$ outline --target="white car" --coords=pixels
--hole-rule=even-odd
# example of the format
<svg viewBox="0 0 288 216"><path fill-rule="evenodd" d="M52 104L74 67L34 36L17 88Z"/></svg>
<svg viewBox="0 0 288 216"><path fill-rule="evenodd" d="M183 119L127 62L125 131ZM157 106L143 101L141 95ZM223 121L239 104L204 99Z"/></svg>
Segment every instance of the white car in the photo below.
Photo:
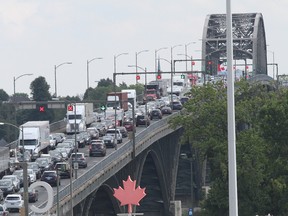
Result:
<svg viewBox="0 0 288 216"><path fill-rule="evenodd" d="M10 179L12 180L15 191L19 191L20 189L20 179L16 176L18 175L6 175L1 178L3 179Z"/></svg>
<svg viewBox="0 0 288 216"><path fill-rule="evenodd" d="M19 194L8 194L5 199L4 202L5 205L8 210L13 209L19 209L23 207L24 203L23 199L22 201L22 196Z"/></svg>
<svg viewBox="0 0 288 216"><path fill-rule="evenodd" d="M37 178L36 174L33 169L27 169L27 174L28 174L30 178L30 182L32 183L36 182Z"/></svg>

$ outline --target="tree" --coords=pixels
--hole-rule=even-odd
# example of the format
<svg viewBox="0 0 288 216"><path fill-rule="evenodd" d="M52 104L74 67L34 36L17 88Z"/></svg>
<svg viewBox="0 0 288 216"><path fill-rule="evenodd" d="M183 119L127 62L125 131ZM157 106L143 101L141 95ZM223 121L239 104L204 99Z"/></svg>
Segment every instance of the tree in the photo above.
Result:
<svg viewBox="0 0 288 216"><path fill-rule="evenodd" d="M0 102L4 101L8 101L9 99L9 95L2 89L0 89Z"/></svg>
<svg viewBox="0 0 288 216"><path fill-rule="evenodd" d="M98 83L97 87L106 87L113 86L113 80L112 80L108 78L105 80L106 79L101 79Z"/></svg>
<svg viewBox="0 0 288 216"><path fill-rule="evenodd" d="M49 89L50 87L46 81L44 77L41 76L37 78L30 84L31 93L33 98L33 100L38 101L47 101L52 99L50 92L49 94Z"/></svg>
<svg viewBox="0 0 288 216"><path fill-rule="evenodd" d="M239 205L239 215L264 215L268 212L278 215L286 215L288 211L287 203L288 199L287 155L288 151L287 136L288 94L288 90L278 91L274 91L270 88L264 85L251 85L244 81L238 84L235 93L235 103L237 146L238 207ZM192 149L196 149L203 161L206 160L211 170L209 175L211 180L210 184L211 188L207 199L202 202L202 207L204 208L203 215L228 215L228 165L227 120L227 100L226 89L217 84L194 88L187 94L193 97L185 104L185 108L182 115L178 116L171 121L172 126L183 126L184 130L184 134L182 140L190 143Z"/></svg>

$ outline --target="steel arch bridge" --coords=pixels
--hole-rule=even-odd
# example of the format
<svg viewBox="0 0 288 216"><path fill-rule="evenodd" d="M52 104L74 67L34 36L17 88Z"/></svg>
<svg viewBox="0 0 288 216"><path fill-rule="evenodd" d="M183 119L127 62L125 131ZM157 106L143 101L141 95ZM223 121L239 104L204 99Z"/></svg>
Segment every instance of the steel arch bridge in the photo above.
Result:
<svg viewBox="0 0 288 216"><path fill-rule="evenodd" d="M247 75L246 68L251 65L252 67L252 76L259 74L263 74L267 75L267 52L266 41L263 17L261 13L243 13L239 14L232 14L232 23L233 45L233 57L234 61L240 60L244 61L245 71L245 75ZM207 16L204 25L202 41L202 68L207 68L207 62L209 62L211 70L211 74L216 75L218 70L218 65L226 61L227 54L226 53L226 14L212 14ZM252 60L252 64L247 64L247 60Z"/></svg>

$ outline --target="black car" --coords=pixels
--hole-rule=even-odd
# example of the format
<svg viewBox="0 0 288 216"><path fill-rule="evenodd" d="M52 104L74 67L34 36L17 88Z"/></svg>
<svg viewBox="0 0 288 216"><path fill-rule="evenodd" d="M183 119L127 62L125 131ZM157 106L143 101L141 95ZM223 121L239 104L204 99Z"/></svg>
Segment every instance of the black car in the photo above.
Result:
<svg viewBox="0 0 288 216"><path fill-rule="evenodd" d="M145 125L149 126L150 124L150 119L147 115L141 114L141 115L139 114L136 119L136 127L138 127L140 125Z"/></svg>
<svg viewBox="0 0 288 216"><path fill-rule="evenodd" d="M53 163L53 165L54 165L59 162L62 162L64 159L62 153L55 149L56 150L49 151L50 157L51 155L51 159Z"/></svg>
<svg viewBox="0 0 288 216"><path fill-rule="evenodd" d="M180 101L182 104L183 106L187 101L188 103L189 98L187 97L182 97L181 96Z"/></svg>
<svg viewBox="0 0 288 216"><path fill-rule="evenodd" d="M65 162L59 162L61 163L57 163L54 168L56 170L58 170L58 174L60 177L61 178L71 178L69 177L73 176L73 171L72 171L69 163Z"/></svg>
<svg viewBox="0 0 288 216"><path fill-rule="evenodd" d="M94 156L98 155L105 156L106 154L106 146L103 140L96 140L92 142L89 147L89 155L90 157L96 155Z"/></svg>
<svg viewBox="0 0 288 216"><path fill-rule="evenodd" d="M158 119L162 119L162 114L160 110L161 109L153 109L150 114L150 118L151 120L157 118Z"/></svg>
<svg viewBox="0 0 288 216"><path fill-rule="evenodd" d="M52 170L48 171L44 171L42 175L40 180L46 182L52 186L57 186L58 180L59 178L59 185L61 185L60 178L60 176L57 176L57 174L55 170Z"/></svg>
<svg viewBox="0 0 288 216"><path fill-rule="evenodd" d="M38 190L34 189L28 188L28 199L29 203L33 202L34 203L38 201L39 193L38 195ZM24 188L22 187L18 193L22 195L23 198L24 196L23 197L24 192Z"/></svg>
<svg viewBox="0 0 288 216"><path fill-rule="evenodd" d="M95 122L97 123L93 123L89 126L92 127L94 127L98 130L99 134L99 136L104 136L106 134L107 128L105 124L106 123L99 122Z"/></svg>
<svg viewBox="0 0 288 216"><path fill-rule="evenodd" d="M89 133L85 131L86 132L82 132L83 135L85 140L85 145L90 145L91 143L91 139L92 141L91 137Z"/></svg>

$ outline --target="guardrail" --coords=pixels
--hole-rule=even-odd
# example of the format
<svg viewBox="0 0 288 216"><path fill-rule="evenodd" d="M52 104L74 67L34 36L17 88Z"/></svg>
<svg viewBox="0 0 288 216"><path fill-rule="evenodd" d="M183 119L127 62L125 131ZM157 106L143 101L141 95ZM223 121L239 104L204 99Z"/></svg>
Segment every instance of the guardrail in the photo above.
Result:
<svg viewBox="0 0 288 216"><path fill-rule="evenodd" d="M132 153L133 149L133 144L131 140L130 140L119 148L118 149L118 150L113 152L106 157L102 160L97 163L83 174L77 178L78 179L73 180L72 187L74 190L83 186L83 183L87 182L96 176L95 175L95 174L104 172L103 171L103 170L115 162L116 159L126 154ZM152 124L146 129L137 134L135 138L136 146L139 145L139 142L144 140L148 138L150 134L157 130L158 129L164 127L168 122L171 118L178 114L179 113L173 113L173 114L156 122ZM70 192L70 185L67 185L59 191L59 202L65 198L71 195ZM55 193L54 197L53 208L56 208L57 200L57 196ZM39 205L40 208L43 208L46 204L46 202ZM33 214L28 214L31 215Z"/></svg>

